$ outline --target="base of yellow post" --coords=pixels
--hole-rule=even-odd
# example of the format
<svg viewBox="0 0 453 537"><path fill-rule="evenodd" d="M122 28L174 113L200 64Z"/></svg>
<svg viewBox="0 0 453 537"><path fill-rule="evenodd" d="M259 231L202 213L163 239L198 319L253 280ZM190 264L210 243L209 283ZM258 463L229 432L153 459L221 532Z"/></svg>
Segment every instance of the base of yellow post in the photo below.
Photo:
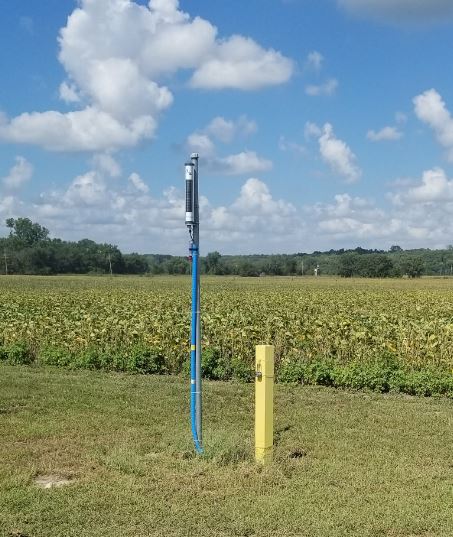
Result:
<svg viewBox="0 0 453 537"><path fill-rule="evenodd" d="M255 458L258 463L265 464L272 462L273 456L273 447L263 448L256 447L255 450Z"/></svg>

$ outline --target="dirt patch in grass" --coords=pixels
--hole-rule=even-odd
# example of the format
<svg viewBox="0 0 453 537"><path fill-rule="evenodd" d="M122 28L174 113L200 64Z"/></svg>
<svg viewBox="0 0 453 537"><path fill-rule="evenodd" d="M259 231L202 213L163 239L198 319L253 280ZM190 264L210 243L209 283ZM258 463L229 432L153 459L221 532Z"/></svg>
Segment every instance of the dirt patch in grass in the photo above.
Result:
<svg viewBox="0 0 453 537"><path fill-rule="evenodd" d="M62 487L71 484L73 481L73 479L56 474L49 474L45 475L39 475L34 478L34 483L38 488L47 489Z"/></svg>

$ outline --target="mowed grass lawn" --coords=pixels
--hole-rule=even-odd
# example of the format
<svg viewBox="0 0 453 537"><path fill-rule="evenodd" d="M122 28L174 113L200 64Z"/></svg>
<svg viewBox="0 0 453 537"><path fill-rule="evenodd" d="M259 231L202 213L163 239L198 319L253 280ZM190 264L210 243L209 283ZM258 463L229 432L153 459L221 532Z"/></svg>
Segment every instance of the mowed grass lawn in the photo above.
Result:
<svg viewBox="0 0 453 537"><path fill-rule="evenodd" d="M206 455L198 458L192 452L188 422L188 380L179 377L140 376L0 365L0 535L5 536L51 537L194 536L298 536L451 537L453 533L453 400L344 392L327 388L276 386L275 462L267 468L258 467L253 460L253 385L213 382L204 382L204 403ZM70 479L72 483L61 488L41 489L34 484L36 476L54 473Z"/></svg>

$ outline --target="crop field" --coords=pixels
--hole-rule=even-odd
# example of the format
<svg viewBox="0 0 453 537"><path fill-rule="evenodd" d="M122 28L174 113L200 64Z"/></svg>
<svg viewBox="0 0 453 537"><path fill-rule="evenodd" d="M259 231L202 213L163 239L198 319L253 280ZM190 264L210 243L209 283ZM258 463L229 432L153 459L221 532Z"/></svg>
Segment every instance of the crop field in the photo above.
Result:
<svg viewBox="0 0 453 537"><path fill-rule="evenodd" d="M453 279L391 280L351 280L327 278L235 278L207 277L202 280L203 376L214 379L251 378L255 344L274 344L278 376L283 381L371 388L387 392L395 387L400 391L428 395L432 393L453 394ZM188 277L19 277L0 277L0 357L10 363L38 362L55 365L124 371L179 373L187 368L190 313L190 281Z"/></svg>

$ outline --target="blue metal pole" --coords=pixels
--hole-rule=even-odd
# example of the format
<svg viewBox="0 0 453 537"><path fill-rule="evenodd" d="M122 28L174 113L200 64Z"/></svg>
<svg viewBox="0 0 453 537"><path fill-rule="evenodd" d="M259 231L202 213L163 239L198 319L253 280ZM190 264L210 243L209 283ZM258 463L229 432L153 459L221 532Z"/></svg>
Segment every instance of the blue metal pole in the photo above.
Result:
<svg viewBox="0 0 453 537"><path fill-rule="evenodd" d="M201 311L200 288L200 271L198 266L197 277L197 325L196 348L196 407L196 424L197 438L201 446L203 445L202 430L202 402L201 357ZM198 174L199 164L199 154L194 152L191 156L191 161L193 164L193 196L194 202L193 206L194 216L193 241L198 248L198 256L200 259L200 244L199 197L198 193L199 189L199 178Z"/></svg>
<svg viewBox="0 0 453 537"><path fill-rule="evenodd" d="M192 309L191 332L191 406L191 426L193 439L196 451L199 453L203 452L198 436L197 430L196 409L197 388L196 375L196 369L197 335L198 303L198 273L199 269L198 264L198 260L199 254L198 245L192 242L190 246L190 251L192 259Z"/></svg>

